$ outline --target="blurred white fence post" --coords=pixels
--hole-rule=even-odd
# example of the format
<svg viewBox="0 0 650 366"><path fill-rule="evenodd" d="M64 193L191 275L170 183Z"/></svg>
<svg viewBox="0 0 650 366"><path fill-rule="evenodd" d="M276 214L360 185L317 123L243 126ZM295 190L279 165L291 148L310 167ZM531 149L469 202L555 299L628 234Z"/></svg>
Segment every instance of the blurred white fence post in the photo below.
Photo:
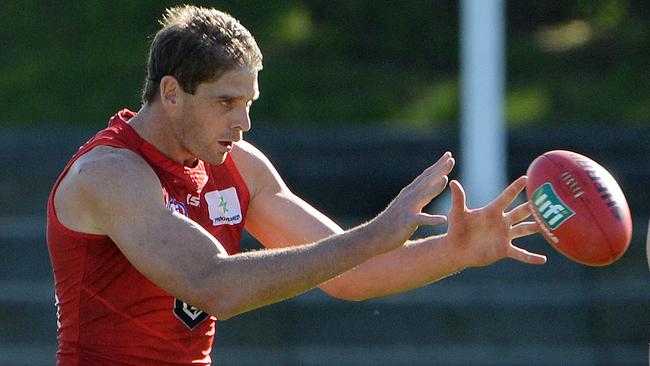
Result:
<svg viewBox="0 0 650 366"><path fill-rule="evenodd" d="M468 206L478 207L490 202L506 185L507 150L504 111L505 70L504 59L505 10L503 0L462 0L460 13L461 41L460 57L461 61L461 95L460 158L458 164L461 171L461 181L468 195Z"/></svg>

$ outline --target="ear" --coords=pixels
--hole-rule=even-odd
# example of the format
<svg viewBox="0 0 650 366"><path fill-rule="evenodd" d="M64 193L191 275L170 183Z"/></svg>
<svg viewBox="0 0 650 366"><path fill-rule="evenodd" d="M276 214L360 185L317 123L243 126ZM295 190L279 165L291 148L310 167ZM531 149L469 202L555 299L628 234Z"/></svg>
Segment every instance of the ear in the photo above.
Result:
<svg viewBox="0 0 650 366"><path fill-rule="evenodd" d="M166 75L161 79L159 87L159 95L162 103L164 107L174 107L178 106L181 102L182 98L181 97L182 89L176 78L170 75Z"/></svg>

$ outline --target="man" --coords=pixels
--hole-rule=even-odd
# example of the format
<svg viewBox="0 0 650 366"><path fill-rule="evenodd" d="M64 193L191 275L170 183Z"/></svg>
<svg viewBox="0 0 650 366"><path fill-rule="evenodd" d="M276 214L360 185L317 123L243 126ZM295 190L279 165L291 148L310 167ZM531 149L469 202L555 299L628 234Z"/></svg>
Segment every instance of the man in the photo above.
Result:
<svg viewBox="0 0 650 366"><path fill-rule="evenodd" d="M290 191L267 158L241 136L250 129L249 108L258 95L257 73L262 67L262 56L251 34L231 16L213 9L184 6L168 9L152 43L142 107L137 114L124 109L111 118L108 127L86 143L70 161L55 184L48 204L48 244L55 278L59 323L58 365L110 364L117 365L211 364L209 355L215 331L215 319L223 319L294 296L318 286L328 294L342 299L359 300L386 295L422 286L467 267L487 265L507 256L531 264L545 263L545 257L514 247L510 240L537 232L535 223L523 222L531 213L527 204L505 211L525 185L525 176L515 181L488 207L469 211L461 184L451 181L452 201L447 234L414 241L407 241L418 225L441 225L447 218L420 212L424 206L445 189L454 160L448 152L401 191L386 209L367 223L346 231ZM239 241L244 228L269 249L239 254Z"/></svg>

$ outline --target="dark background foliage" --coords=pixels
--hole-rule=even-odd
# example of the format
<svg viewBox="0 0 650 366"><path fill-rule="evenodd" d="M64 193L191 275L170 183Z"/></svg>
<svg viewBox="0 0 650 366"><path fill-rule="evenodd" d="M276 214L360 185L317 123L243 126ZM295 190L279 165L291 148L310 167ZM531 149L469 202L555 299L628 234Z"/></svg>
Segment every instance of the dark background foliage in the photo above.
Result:
<svg viewBox="0 0 650 366"><path fill-rule="evenodd" d="M407 1L241 0L237 1L199 1L194 3L218 7L231 13L253 32L265 55L265 69L260 75L262 96L253 109L253 120L277 124L354 124L400 123L426 125L455 125L459 116L459 1ZM119 107L138 109L149 41L159 26L156 22L166 7L180 3L172 1L5 1L0 16L0 99L3 109L0 123L19 124L50 122L100 125ZM528 125L538 123L590 123L641 124L650 117L650 73L647 65L650 58L650 3L646 1L618 0L525 1L507 1L507 115L510 125Z"/></svg>

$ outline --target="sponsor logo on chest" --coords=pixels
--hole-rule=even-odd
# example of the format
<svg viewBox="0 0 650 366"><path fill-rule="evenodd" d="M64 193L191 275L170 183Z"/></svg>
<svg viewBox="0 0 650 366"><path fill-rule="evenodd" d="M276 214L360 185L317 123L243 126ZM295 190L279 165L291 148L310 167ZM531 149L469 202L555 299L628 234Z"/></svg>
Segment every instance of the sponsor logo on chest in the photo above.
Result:
<svg viewBox="0 0 650 366"><path fill-rule="evenodd" d="M208 205L209 216L212 222L213 226L226 225L235 225L241 223L242 219L241 207L239 201L235 187L231 187L226 189L212 191L205 194L205 199Z"/></svg>

